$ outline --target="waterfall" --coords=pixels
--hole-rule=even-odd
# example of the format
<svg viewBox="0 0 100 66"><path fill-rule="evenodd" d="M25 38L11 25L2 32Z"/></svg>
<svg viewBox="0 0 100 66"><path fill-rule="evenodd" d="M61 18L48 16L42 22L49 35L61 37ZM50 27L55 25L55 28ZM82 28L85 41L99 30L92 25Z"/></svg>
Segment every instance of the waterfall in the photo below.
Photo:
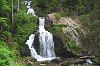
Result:
<svg viewBox="0 0 100 66"><path fill-rule="evenodd" d="M39 49L40 47L40 53L39 51L40 55L38 55L35 49L33 43L34 45L34 40L35 34L31 34L29 37L29 38L26 43L27 44L29 48L31 53L31 57L37 59L37 61L44 61L49 60L49 61L58 57L55 57L54 46L53 37L51 33L45 30L44 26L45 22L45 18L43 17L39 17L39 32L38 30L39 34L39 39L40 45ZM27 14L33 14L31 15L36 16L34 10L30 7L32 6L30 6L32 1L25 1L25 5L27 5L27 10L28 8Z"/></svg>
<svg viewBox="0 0 100 66"><path fill-rule="evenodd" d="M56 58L55 56L54 47L53 37L51 33L45 30L44 27L45 18L43 17L39 17L39 35L40 49L40 55L37 54L36 50L35 50L33 45L31 44L34 44L34 40L35 34L31 34L29 37L29 38L26 43L27 44L29 48L31 53L31 57L37 59L37 61L44 61L48 60L49 61Z"/></svg>
<svg viewBox="0 0 100 66"><path fill-rule="evenodd" d="M29 41L28 39L26 43L27 44L30 50L31 54L31 55L34 59L37 55L37 53L32 45L34 41L35 34L31 34L29 37Z"/></svg>
<svg viewBox="0 0 100 66"><path fill-rule="evenodd" d="M25 5L27 5L27 10L28 8L27 13L28 14L33 14L31 15L36 16L35 13L35 12L31 6L31 2L33 1L25 1Z"/></svg>
<svg viewBox="0 0 100 66"><path fill-rule="evenodd" d="M47 58L51 57L55 57L54 46L53 38L52 34L44 29L44 24L45 20L44 22L45 18L41 17L39 17L39 34L40 48L40 55L43 57Z"/></svg>

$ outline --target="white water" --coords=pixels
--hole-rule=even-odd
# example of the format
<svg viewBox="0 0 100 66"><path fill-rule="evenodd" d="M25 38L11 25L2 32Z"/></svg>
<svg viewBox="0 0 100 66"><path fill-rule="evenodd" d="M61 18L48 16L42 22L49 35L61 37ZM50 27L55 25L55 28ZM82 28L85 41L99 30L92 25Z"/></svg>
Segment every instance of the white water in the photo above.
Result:
<svg viewBox="0 0 100 66"><path fill-rule="evenodd" d="M90 64L94 64L93 63L90 59L87 59L86 62Z"/></svg>
<svg viewBox="0 0 100 66"><path fill-rule="evenodd" d="M48 58L55 57L54 46L53 38L52 34L44 29L44 24L45 20L44 22L45 18L41 17L39 17L39 34L40 48L40 55L43 57Z"/></svg>
<svg viewBox="0 0 100 66"><path fill-rule="evenodd" d="M29 37L29 38L26 43L28 46L30 50L32 58L38 59L36 60L39 61L44 61L48 60L49 61L56 58L55 56L54 47L53 37L52 34L44 29L45 18L41 17L39 17L39 32L38 30L39 34L40 50L40 55L37 54L36 50L35 50L33 45L31 45L35 42L34 41L35 34L31 34ZM31 15L36 16L34 10L30 7L32 6L30 6L32 1L25 1L25 5L27 5L27 10L28 8L27 14L33 14Z"/></svg>
<svg viewBox="0 0 100 66"><path fill-rule="evenodd" d="M32 14L33 16L37 16L35 15L35 11L34 11L32 7L31 9L31 2L33 1L25 1L25 5L27 5L27 10L28 8L27 13L28 14Z"/></svg>
<svg viewBox="0 0 100 66"><path fill-rule="evenodd" d="M34 10L30 7L29 6L27 13L28 14L33 14L31 15L36 16Z"/></svg>
<svg viewBox="0 0 100 66"><path fill-rule="evenodd" d="M39 34L40 48L40 55L37 54L36 50L35 50L33 45L31 45L35 42L34 41L35 34L31 34L29 37L29 38L26 43L28 46L30 50L32 58L38 59L36 60L39 61L47 61L48 60L49 61L56 58L55 56L54 49L54 44L52 34L44 29L44 25L45 19L43 17L39 17L39 32L40 36Z"/></svg>

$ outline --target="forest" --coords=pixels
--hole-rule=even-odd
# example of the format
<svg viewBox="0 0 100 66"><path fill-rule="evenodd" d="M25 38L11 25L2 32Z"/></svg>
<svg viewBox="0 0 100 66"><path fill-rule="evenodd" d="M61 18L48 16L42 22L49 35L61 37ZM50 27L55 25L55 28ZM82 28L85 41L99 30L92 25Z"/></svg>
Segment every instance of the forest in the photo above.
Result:
<svg viewBox="0 0 100 66"><path fill-rule="evenodd" d="M87 59L91 60L92 62L92 64L85 65L86 66L99 66L100 64L100 0L0 0L0 66L83 66L88 63L83 61L87 61ZM42 50L40 50L39 46L42 42L41 43L39 37L41 34L41 30L42 30L41 26L39 29L39 17L44 17L45 19L45 24L43 30L45 27L45 30L43 31L47 32L47 35L50 31L49 37L50 37L52 33L53 37L54 45L55 49L54 50L56 57L60 57L60 59L55 59L51 60L51 62L46 61L44 62L38 63L38 60L37 62L35 57L35 59L31 57L31 53L30 49L26 43L28 39L31 34L35 34L34 41L33 43L37 53L41 55ZM35 16L32 15L27 13L28 9L30 9L30 8L34 10L35 14ZM47 37L45 38L48 38L44 40L46 40L50 39ZM31 6L31 7L28 8L27 6ZM30 4L28 5L28 2L30 2ZM46 64L47 65L42 65L42 64ZM52 64L56 64L57 65L52 65ZM38 33L39 31L40 30L40 33ZM68 59L71 58L71 60ZM81 60L82 61L82 65L81 62ZM77 60L79 61L74 61Z"/></svg>

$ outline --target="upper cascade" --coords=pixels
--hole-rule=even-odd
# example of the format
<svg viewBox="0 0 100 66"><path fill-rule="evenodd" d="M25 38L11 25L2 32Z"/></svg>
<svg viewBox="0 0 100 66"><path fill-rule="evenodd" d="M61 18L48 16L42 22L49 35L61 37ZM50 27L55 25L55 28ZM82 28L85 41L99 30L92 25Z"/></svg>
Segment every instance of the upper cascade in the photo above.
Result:
<svg viewBox="0 0 100 66"><path fill-rule="evenodd" d="M35 13L35 12L31 6L31 2L33 1L25 1L25 5L27 5L27 14L33 14L31 15L36 16Z"/></svg>

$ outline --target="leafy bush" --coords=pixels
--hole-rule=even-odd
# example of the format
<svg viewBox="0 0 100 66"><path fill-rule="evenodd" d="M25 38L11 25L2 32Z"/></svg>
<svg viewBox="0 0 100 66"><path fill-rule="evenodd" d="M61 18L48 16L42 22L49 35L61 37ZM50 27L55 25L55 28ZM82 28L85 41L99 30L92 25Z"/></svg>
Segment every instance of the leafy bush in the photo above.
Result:
<svg viewBox="0 0 100 66"><path fill-rule="evenodd" d="M16 15L15 18L15 41L19 44L21 44L25 41L29 34L32 34L30 33L34 32L35 29L37 24L37 18L39 17L35 17L31 15L27 15L25 12L21 11L22 12L18 12L20 13Z"/></svg>
<svg viewBox="0 0 100 66"><path fill-rule="evenodd" d="M12 33L8 31L4 31L3 34L7 37L11 37L12 35Z"/></svg>
<svg viewBox="0 0 100 66"><path fill-rule="evenodd" d="M54 25L48 29L50 32L54 33L60 31L62 31L62 28L68 26L66 25L61 25L63 24L57 25L58 24Z"/></svg>
<svg viewBox="0 0 100 66"><path fill-rule="evenodd" d="M65 43L67 48L71 51L75 53L80 53L82 49L77 45L76 44L74 40L70 39L70 37L65 37Z"/></svg>
<svg viewBox="0 0 100 66"><path fill-rule="evenodd" d="M0 17L0 27L2 28L2 32L4 30L6 30L8 29L8 25L7 18Z"/></svg>
<svg viewBox="0 0 100 66"><path fill-rule="evenodd" d="M9 43L9 41L12 37L12 33L8 31L3 31L0 37L0 40L4 41L8 41Z"/></svg>
<svg viewBox="0 0 100 66"><path fill-rule="evenodd" d="M0 41L0 66L10 66L15 59L16 55L15 51L10 49L11 48L8 48L6 43L2 41Z"/></svg>
<svg viewBox="0 0 100 66"><path fill-rule="evenodd" d="M8 13L10 9L7 1L5 0L0 0L0 16L6 16L4 15Z"/></svg>
<svg viewBox="0 0 100 66"><path fill-rule="evenodd" d="M28 38L30 34L35 32L37 24L37 21L38 17L37 16L33 16L30 14L25 13L27 12L21 11L17 14L16 14L14 18L15 22L15 27L14 31L15 29L14 33L15 31L13 38L14 38L14 42L16 42L16 43L19 47L16 48L19 49L20 54L18 55L22 56L26 56L27 53L26 51L28 50L26 49L25 45L26 47L25 43ZM26 53L26 54L24 53L25 51ZM28 48L28 47L27 46L27 48ZM25 49L25 50L24 51L24 49Z"/></svg>

